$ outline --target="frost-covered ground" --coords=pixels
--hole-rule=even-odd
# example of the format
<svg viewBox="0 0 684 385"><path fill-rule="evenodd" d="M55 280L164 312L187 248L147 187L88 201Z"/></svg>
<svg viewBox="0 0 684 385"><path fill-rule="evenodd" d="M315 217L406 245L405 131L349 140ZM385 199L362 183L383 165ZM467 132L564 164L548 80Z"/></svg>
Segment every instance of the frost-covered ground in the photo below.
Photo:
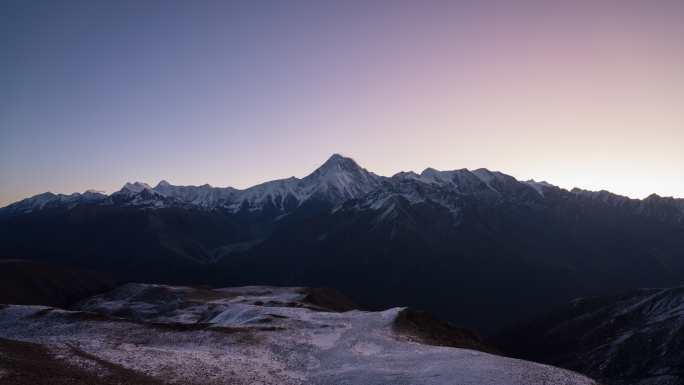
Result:
<svg viewBox="0 0 684 385"><path fill-rule="evenodd" d="M416 342L408 336L397 334L392 326L401 309L397 308L379 312L350 311L342 312L329 311L308 301L306 291L300 288L249 287L213 290L153 285L129 284L104 295L92 298L80 304L77 312L46 307L9 305L0 309L0 338L37 343L48 347L56 358L84 370L105 374L113 368L123 368L170 383L185 384L337 384L390 385L448 384L463 385L478 384L524 385L547 384L595 384L592 380L572 372L544 365L512 359L473 350L428 345Z"/></svg>

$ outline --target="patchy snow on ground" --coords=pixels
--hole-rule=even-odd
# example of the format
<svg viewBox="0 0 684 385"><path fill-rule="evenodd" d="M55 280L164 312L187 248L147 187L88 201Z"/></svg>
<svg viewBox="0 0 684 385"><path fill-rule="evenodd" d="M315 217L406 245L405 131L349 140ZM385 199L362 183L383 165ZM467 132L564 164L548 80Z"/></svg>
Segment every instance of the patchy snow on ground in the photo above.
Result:
<svg viewBox="0 0 684 385"><path fill-rule="evenodd" d="M392 326L401 308L377 312L354 311L340 312L329 311L305 302L305 292L300 288L245 287L214 290L152 285L128 284L109 293L83 301L75 312L39 306L10 305L0 309L0 337L44 344L57 357L81 368L95 371L104 370L102 362L111 363L158 378L167 383L190 384L321 384L405 385L436 384L478 385L595 384L592 380L570 371L467 349L434 346L413 342L395 332Z"/></svg>

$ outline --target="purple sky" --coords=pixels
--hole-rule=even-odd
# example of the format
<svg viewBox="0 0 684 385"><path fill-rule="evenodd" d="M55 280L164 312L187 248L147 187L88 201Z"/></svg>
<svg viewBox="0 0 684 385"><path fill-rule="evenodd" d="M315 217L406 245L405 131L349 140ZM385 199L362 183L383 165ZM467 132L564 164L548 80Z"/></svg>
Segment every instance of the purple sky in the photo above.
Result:
<svg viewBox="0 0 684 385"><path fill-rule="evenodd" d="M485 167L505 172L522 179L544 179L566 188L606 189L636 198L652 194L684 196L684 1L372 1L82 1L8 1L0 6L0 206L45 191L68 193L92 188L112 192L125 182L139 180L154 184L164 178L173 183L244 187L275 178L306 175L336 151L352 157L365 167L385 176L403 170L474 168Z"/></svg>

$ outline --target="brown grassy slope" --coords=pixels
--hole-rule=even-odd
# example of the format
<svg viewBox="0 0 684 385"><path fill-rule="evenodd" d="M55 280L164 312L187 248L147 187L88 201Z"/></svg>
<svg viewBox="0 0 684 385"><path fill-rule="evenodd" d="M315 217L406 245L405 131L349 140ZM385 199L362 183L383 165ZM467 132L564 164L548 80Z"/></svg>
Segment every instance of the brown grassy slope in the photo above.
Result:
<svg viewBox="0 0 684 385"><path fill-rule="evenodd" d="M0 338L0 385L151 385L162 385L163 383L153 378L109 362L94 358L77 350L72 352L83 359L93 361L104 369L99 375L68 364L56 358L43 346L38 344L4 339Z"/></svg>

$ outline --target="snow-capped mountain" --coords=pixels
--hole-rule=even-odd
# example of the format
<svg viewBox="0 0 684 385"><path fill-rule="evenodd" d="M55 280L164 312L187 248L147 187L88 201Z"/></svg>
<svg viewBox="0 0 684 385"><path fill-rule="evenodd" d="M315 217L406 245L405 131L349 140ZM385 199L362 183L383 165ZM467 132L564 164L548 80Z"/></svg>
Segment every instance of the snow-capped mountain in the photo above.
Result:
<svg viewBox="0 0 684 385"><path fill-rule="evenodd" d="M126 183L120 190L110 195L86 193L67 195L43 193L8 206L2 210L9 213L26 213L62 204L73 205L81 203L109 205L120 205L150 208L160 208L176 206L192 206L205 209L224 209L230 212L237 212L241 210L258 211L267 208L274 208L284 211L298 207L307 201L315 199L332 204L338 204L347 200L357 198L380 187L382 180L387 179L361 168L353 159L334 154L321 166L309 175L301 179L295 177L266 182L243 190L239 190L231 187L214 187L207 184L200 186L175 186L164 180L153 187L143 182Z"/></svg>
<svg viewBox="0 0 684 385"><path fill-rule="evenodd" d="M94 192L68 195L42 194L0 209L0 256L34 258L105 270L127 280L237 285L258 282L282 285L318 285L335 287L380 308L414 299L413 304L468 326L491 330L517 318L527 318L547 306L577 297L643 286L683 284L684 268L684 200L652 196L644 200L630 199L607 192L569 191L546 182L520 181L505 174L484 169L441 171L429 168L421 172L401 172L389 177L375 175L344 156L334 155L319 168L303 178L278 179L245 189L204 186L176 186L164 181L154 186L140 182L130 183L111 195Z"/></svg>
<svg viewBox="0 0 684 385"><path fill-rule="evenodd" d="M63 207L72 208L80 204L118 205L145 208L157 208L178 207L218 210L235 213L245 210L253 212L271 209L285 213L296 209L306 202L314 200L334 206L353 200L354 208L381 210L384 214L397 199L413 205L428 202L443 206L453 213L460 211L461 197L475 195L494 202L510 199L525 199L531 201L544 200L546 191L566 191L546 182L519 181L509 175L484 169L470 170L464 169L445 171L428 168L419 174L412 172L400 172L391 177L379 176L359 166L353 159L334 154L323 165L307 176L300 179L294 177L266 182L243 190L227 187L214 187L207 184L200 186L175 186L164 180L154 187L142 182L127 183L118 191L108 196L97 192L76 193L69 195L45 193L28 198L0 209L1 214L20 214L48 208ZM575 196L616 206L625 205L639 213L656 215L668 220L684 221L684 200L652 196L645 200L630 199L604 191L593 192L574 188L571 192Z"/></svg>
<svg viewBox="0 0 684 385"><path fill-rule="evenodd" d="M0 209L0 213L4 212L10 214L16 214L27 213L48 208L63 207L73 207L80 204L97 203L101 203L107 201L107 195L95 191L89 190L83 193L73 193L68 195L64 194L54 194L50 192L39 194L12 204Z"/></svg>
<svg viewBox="0 0 684 385"><path fill-rule="evenodd" d="M169 197L181 202L203 208L212 208L217 207L226 202L229 202L234 199L238 192L236 189L229 187L224 188L211 186L207 184L200 186L175 186L163 179L151 190L165 197Z"/></svg>
<svg viewBox="0 0 684 385"><path fill-rule="evenodd" d="M251 210L259 210L271 206L284 211L290 208L295 208L307 201L315 199L332 204L338 204L347 200L360 197L379 187L382 178L360 167L354 160L334 154L321 166L312 173L302 179L294 178L283 179L264 183L239 192L227 206L232 211L237 211L243 208Z"/></svg>

